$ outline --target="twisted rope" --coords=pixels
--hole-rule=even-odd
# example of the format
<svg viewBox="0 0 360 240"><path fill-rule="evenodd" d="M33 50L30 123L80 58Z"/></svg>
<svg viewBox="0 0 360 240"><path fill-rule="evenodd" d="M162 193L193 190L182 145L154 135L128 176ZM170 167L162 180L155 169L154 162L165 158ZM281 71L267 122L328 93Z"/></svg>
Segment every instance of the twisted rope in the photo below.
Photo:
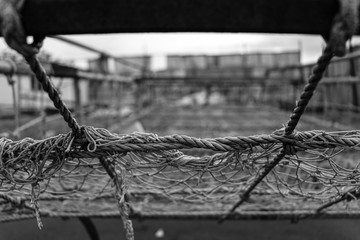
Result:
<svg viewBox="0 0 360 240"><path fill-rule="evenodd" d="M209 138L202 139L183 135L160 136L146 133L142 134L138 133L123 135L113 134L104 129L90 127L86 126L84 130L85 139L81 140L76 140L71 144L71 133L66 134L62 134L42 140L35 140L31 138L27 138L15 141L5 138L1 138L0 145L0 151L3 161L0 161L0 166L11 156L20 160L27 157L29 153L32 155L48 153L49 158L58 157L58 153L68 149L67 156L75 158L93 158L110 155L108 153L117 154L123 154L129 152L157 152L166 150L187 149L195 148L211 150L224 153L234 151L250 150L256 147L264 145L283 144L290 144L297 150L337 148L357 148L360 143L360 131L335 132L313 131L296 132L295 137L282 135L278 132L268 135L258 135L246 137L240 136L239 137ZM192 156L192 161L197 161L200 159Z"/></svg>
<svg viewBox="0 0 360 240"><path fill-rule="evenodd" d="M324 49L323 55L318 59L316 66L312 69L312 75L310 76L307 84L304 88L303 92L300 97L300 100L296 102L296 106L293 111L288 122L287 123L284 132L284 137L292 138L292 135L314 92L333 56L330 45ZM240 200L230 209L229 213L221 218L219 222L222 222L241 205L249 198L251 193L256 187L274 168L281 161L285 155L290 154L294 149L294 145L288 142L284 142L282 150L274 158L271 162L266 165L266 166L256 179L245 191L240 197Z"/></svg>
<svg viewBox="0 0 360 240"><path fill-rule="evenodd" d="M62 116L65 121L75 134L78 134L80 131L80 127L76 120L70 111L62 100L58 92L53 85L50 79L47 75L45 70L41 65L38 59L35 55L31 55L31 56L25 58L34 74L36 75L36 77L41 84L44 91L47 92L49 97L52 101L54 105Z"/></svg>
<svg viewBox="0 0 360 240"><path fill-rule="evenodd" d="M296 102L296 105L286 125L285 130L285 135L290 136L295 129L300 119L312 97L315 90L318 84L322 78L325 71L330 62L334 55L332 51L332 47L328 44L323 51L323 53L318 60L315 66L312 70L312 75L309 77L308 82L305 86L301 95L300 100Z"/></svg>
<svg viewBox="0 0 360 240"><path fill-rule="evenodd" d="M340 0L341 4L341 9L339 14L334 19L333 27L331 28L330 39L322 54L318 60L315 66L312 70L312 75L309 77L308 82L303 91L300 97L300 100L296 102L296 105L285 128L285 136L291 136L297 125L309 102L312 97L314 92L326 69L334 55L341 56L345 55L346 41L356 32L358 23L358 12L359 0ZM282 160L284 156L294 151L293 147L284 143L283 148L280 152L263 170L256 179L245 191L240 197L240 199L220 221L221 222L225 220L229 214L233 212L248 199L251 193L256 187L274 168Z"/></svg>
<svg viewBox="0 0 360 240"><path fill-rule="evenodd" d="M19 53L25 58L36 77L41 84L43 88L48 94L49 98L52 100L54 105L72 130L74 134L80 134L80 129L79 125L61 98L59 94L51 82L44 69L37 58L36 55L40 50L43 44L44 36L34 36L32 44L28 44L26 40L26 35L21 22L21 18L19 13L24 4L24 0L13 1L5 0L0 2L0 16L2 33L8 45Z"/></svg>

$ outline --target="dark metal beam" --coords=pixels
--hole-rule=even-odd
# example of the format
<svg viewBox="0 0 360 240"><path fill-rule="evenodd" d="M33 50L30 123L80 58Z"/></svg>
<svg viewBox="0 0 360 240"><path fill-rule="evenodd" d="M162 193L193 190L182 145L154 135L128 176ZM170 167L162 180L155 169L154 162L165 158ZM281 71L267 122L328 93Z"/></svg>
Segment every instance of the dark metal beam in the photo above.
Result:
<svg viewBox="0 0 360 240"><path fill-rule="evenodd" d="M212 85L217 86L243 86L255 84L266 84L277 85L281 86L285 84L289 84L293 81L299 79L278 78L256 77L214 77L165 77L143 78L139 78L134 81L148 86L167 86L171 85L186 86L191 86L195 85L200 86Z"/></svg>
<svg viewBox="0 0 360 240"><path fill-rule="evenodd" d="M107 74L94 72L86 71L56 63L43 63L43 67L50 76L76 78L85 79L89 81L115 81L117 82L130 83L134 81L131 78L115 74ZM13 69L13 63L5 60L0 60L0 74L11 74L14 70L14 74L23 75L34 75L27 64L17 63L15 69Z"/></svg>
<svg viewBox="0 0 360 240"><path fill-rule="evenodd" d="M329 32L333 17L336 13L339 5L337 0L153 0L133 0L129 1L121 0L33 0L26 1L23 11L23 19L26 31L29 35L36 34L54 35L59 34L121 33L140 32L243 32L276 33L325 34Z"/></svg>
<svg viewBox="0 0 360 240"><path fill-rule="evenodd" d="M141 70L145 67L144 66L139 64L133 63L129 61L122 59L113 55L100 50L94 48L85 44L75 41L71 39L60 36L52 35L54 36L49 36L55 39L59 40L72 45L82 48L86 50L100 54L102 56L109 58L115 59L116 61L121 63L126 66L131 67L135 69Z"/></svg>

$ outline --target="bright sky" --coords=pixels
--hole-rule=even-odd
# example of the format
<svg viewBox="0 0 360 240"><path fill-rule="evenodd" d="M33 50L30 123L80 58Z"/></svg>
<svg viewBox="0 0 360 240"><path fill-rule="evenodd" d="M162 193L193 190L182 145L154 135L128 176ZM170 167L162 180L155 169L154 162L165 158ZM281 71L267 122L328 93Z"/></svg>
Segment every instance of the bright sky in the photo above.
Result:
<svg viewBox="0 0 360 240"><path fill-rule="evenodd" d="M324 43L320 36L304 35L270 34L219 33L141 33L137 34L113 34L91 35L70 35L66 37L83 43L103 51L119 56L137 55L148 54L153 56L153 68L156 70L166 68L166 61L165 56L168 54L218 54L243 53L265 51L269 52L295 50L301 47L302 51L302 63L308 63L315 62L320 53ZM80 67L86 67L86 59L98 57L93 53L67 44L55 39L46 38L43 49L52 55L55 59L64 60L74 60ZM6 47L3 41L0 45L0 51Z"/></svg>

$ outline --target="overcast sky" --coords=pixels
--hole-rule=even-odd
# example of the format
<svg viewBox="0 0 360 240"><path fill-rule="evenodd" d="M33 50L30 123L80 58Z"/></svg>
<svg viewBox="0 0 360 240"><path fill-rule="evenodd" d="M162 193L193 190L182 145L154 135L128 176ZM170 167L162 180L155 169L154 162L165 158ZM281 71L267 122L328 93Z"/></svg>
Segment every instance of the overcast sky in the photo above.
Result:
<svg viewBox="0 0 360 240"><path fill-rule="evenodd" d="M103 51L119 56L123 56L147 54L154 56L153 63L153 68L158 69L166 68L165 56L168 54L217 54L244 53L266 51L266 52L295 50L301 47L302 51L302 63L308 63L315 62L320 53L324 43L320 36L304 35L269 34L219 33L143 33L139 34L113 34L91 35L70 35L66 37L83 43ZM85 67L86 59L95 58L97 55L88 51L70 45L55 39L47 38L44 45L43 49L52 55L55 59L66 60L73 60L81 66ZM0 49L6 48L4 41L0 45Z"/></svg>

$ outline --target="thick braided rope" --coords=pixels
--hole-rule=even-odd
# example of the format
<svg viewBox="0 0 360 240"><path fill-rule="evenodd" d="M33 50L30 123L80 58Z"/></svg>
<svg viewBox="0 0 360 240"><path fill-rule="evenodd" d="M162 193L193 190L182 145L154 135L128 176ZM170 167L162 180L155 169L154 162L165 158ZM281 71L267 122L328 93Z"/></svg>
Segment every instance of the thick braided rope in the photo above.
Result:
<svg viewBox="0 0 360 240"><path fill-rule="evenodd" d="M285 128L285 135L289 136L292 134L296 127L310 100L318 84L322 78L323 74L325 71L331 60L334 55L329 45L327 45L324 50L322 55L321 55L312 71L312 75L310 76L307 84L306 84L300 97L300 100L296 102L296 105Z"/></svg>
<svg viewBox="0 0 360 240"><path fill-rule="evenodd" d="M29 65L31 69L34 73L36 77L41 84L44 91L48 93L49 98L51 99L54 105L58 110L59 112L63 117L63 118L68 125L73 131L75 133L79 133L80 131L80 127L76 120L72 115L72 114L65 104L62 100L58 92L52 84L51 81L47 75L45 70L41 65L36 55L32 55L30 56L25 58Z"/></svg>
<svg viewBox="0 0 360 240"><path fill-rule="evenodd" d="M74 141L69 150L68 156L78 158L92 158L106 156L110 153L117 154L129 152L155 152L165 150L186 149L195 148L206 149L221 152L241 151L266 144L290 144L297 150L336 148L351 148L358 147L360 143L360 133L357 131L327 133L322 131L314 131L297 132L294 137L279 135L281 133L275 133L268 135L261 135L245 137L226 137L222 138L204 139L191 137L183 135L175 135L159 137L154 138L152 134L139 134L119 135L108 133L107 135L105 129L98 129L91 127L85 127L84 131L87 138L83 141ZM67 133L41 140L35 140L30 138L14 141L5 138L1 138L0 145L0 152L3 158L13 153L18 158L25 157L36 149L44 153L52 151L56 154L69 147L69 142L71 137L71 133ZM50 152L49 158L53 156Z"/></svg>

